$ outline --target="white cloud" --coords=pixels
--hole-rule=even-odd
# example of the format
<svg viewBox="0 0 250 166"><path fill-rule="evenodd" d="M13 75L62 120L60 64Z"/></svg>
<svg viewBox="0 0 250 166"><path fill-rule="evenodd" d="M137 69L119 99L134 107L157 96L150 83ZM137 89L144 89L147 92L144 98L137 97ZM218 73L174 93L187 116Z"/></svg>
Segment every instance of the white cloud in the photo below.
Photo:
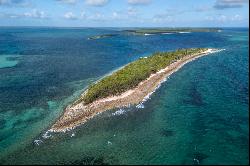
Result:
<svg viewBox="0 0 250 166"><path fill-rule="evenodd" d="M128 0L128 3L132 5L145 5L150 3L152 1L150 0Z"/></svg>
<svg viewBox="0 0 250 166"><path fill-rule="evenodd" d="M4 13L0 13L0 18L20 18L21 16L22 15L14 14Z"/></svg>
<svg viewBox="0 0 250 166"><path fill-rule="evenodd" d="M106 5L109 1L110 0L85 0L85 2L87 5L94 6L102 6ZM70 4L77 4L75 3L79 0L56 0L56 1L65 3ZM1 1L7 1L5 0L0 0Z"/></svg>
<svg viewBox="0 0 250 166"><path fill-rule="evenodd" d="M243 19L243 17L241 15L237 14L236 14L232 16L228 16L221 14L216 17L211 16L207 16L206 15L205 20L209 21L213 21L223 23L237 21L242 21Z"/></svg>
<svg viewBox="0 0 250 166"><path fill-rule="evenodd" d="M221 14L217 16L206 16L205 19L207 21L215 22L224 23L228 21L228 17L222 14Z"/></svg>
<svg viewBox="0 0 250 166"><path fill-rule="evenodd" d="M112 13L111 19L113 20L116 19L114 20L119 20L124 19L124 15L123 17L122 13L116 11Z"/></svg>
<svg viewBox="0 0 250 166"><path fill-rule="evenodd" d="M113 12L112 15L115 19L116 18L118 17L118 13L117 12Z"/></svg>
<svg viewBox="0 0 250 166"><path fill-rule="evenodd" d="M243 20L242 16L241 16L238 14L234 15L231 19L233 21L242 21Z"/></svg>
<svg viewBox="0 0 250 166"><path fill-rule="evenodd" d="M0 15L1 17L14 19L17 18L27 18L40 19L44 19L49 18L45 13L44 11L40 11L36 9L34 9L30 12L26 12L22 14L10 13L3 13Z"/></svg>
<svg viewBox="0 0 250 166"><path fill-rule="evenodd" d="M92 15L87 17L87 19L94 21L102 21L106 20L105 16L101 13L98 12Z"/></svg>
<svg viewBox="0 0 250 166"><path fill-rule="evenodd" d="M73 20L77 19L77 15L76 17L72 12L68 12L64 14L64 18L67 19Z"/></svg>
<svg viewBox="0 0 250 166"><path fill-rule="evenodd" d="M214 8L217 9L221 10L229 8L240 8L245 4L249 3L249 0L217 0L214 5Z"/></svg>
<svg viewBox="0 0 250 166"><path fill-rule="evenodd" d="M155 15L153 18L153 22L156 23L164 23L173 22L174 20L172 16L164 15Z"/></svg>
<svg viewBox="0 0 250 166"><path fill-rule="evenodd" d="M113 16L109 17L107 17L103 14L99 12L93 13L87 13L84 11L81 12L77 14L76 14L72 12L68 12L63 15L64 18L66 19L73 20L82 19L92 21L107 21L105 20L113 19Z"/></svg>
<svg viewBox="0 0 250 166"><path fill-rule="evenodd" d="M171 13L167 12L162 12L164 13L160 13L153 16L152 21L155 23L167 23L175 21L174 20L174 16L173 18L174 14L170 12Z"/></svg>
<svg viewBox="0 0 250 166"><path fill-rule="evenodd" d="M46 18L45 12L44 11L40 11L36 9L34 9L30 12L27 12L23 14L25 18L26 17L31 18L36 18L41 19Z"/></svg>
<svg viewBox="0 0 250 166"><path fill-rule="evenodd" d="M133 10L129 8L126 10L114 11L112 12L110 17L107 17L108 20L121 20L126 21L124 20L129 20L129 17L131 20L131 16L134 14L135 14Z"/></svg>
<svg viewBox="0 0 250 166"><path fill-rule="evenodd" d="M227 21L228 17L227 19L227 16L223 15L220 15L217 19L218 21L223 23Z"/></svg>
<svg viewBox="0 0 250 166"><path fill-rule="evenodd" d="M108 2L108 0L85 0L85 2L87 5L94 6L103 6L107 4Z"/></svg>

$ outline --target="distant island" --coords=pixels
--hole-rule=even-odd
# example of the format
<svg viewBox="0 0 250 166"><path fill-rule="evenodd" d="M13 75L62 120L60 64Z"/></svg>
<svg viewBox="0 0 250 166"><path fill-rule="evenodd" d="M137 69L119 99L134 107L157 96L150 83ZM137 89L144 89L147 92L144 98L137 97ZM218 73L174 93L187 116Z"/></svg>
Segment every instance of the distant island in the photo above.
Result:
<svg viewBox="0 0 250 166"><path fill-rule="evenodd" d="M221 29L217 28L137 28L133 29L130 29L122 30L120 34L107 34L97 35L89 37L88 36L88 40L93 40L105 38L112 37L122 34L142 35L148 35L165 34L183 33L200 32L218 32L222 31Z"/></svg>
<svg viewBox="0 0 250 166"><path fill-rule="evenodd" d="M141 35L160 34L177 33L182 33L199 32L219 32L222 30L218 28L140 28L136 29L124 30L124 32L133 33L131 34L137 35Z"/></svg>
<svg viewBox="0 0 250 166"><path fill-rule="evenodd" d="M64 113L49 130L55 132L63 132L74 128L79 125L84 123L99 113L115 108L124 107L142 102L145 97L153 92L166 78L167 77L187 63L195 59L213 52L217 52L217 49L199 48L194 48L190 49L182 49L172 52L158 52L153 54L152 56L139 58L139 59L126 65L122 68L108 76L107 76L93 84L72 104L65 109Z"/></svg>
<svg viewBox="0 0 250 166"><path fill-rule="evenodd" d="M88 40L92 40L104 38L116 36L118 34L102 34L104 35L99 35L93 36L88 38Z"/></svg>

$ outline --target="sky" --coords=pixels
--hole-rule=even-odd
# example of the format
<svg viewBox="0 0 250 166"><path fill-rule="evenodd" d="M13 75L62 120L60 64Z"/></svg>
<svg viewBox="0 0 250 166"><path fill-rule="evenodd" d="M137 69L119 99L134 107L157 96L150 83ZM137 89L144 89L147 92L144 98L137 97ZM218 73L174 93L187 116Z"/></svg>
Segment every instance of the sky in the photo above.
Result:
<svg viewBox="0 0 250 166"><path fill-rule="evenodd" d="M249 0L0 0L0 26L45 26L68 27L248 27L249 21Z"/></svg>

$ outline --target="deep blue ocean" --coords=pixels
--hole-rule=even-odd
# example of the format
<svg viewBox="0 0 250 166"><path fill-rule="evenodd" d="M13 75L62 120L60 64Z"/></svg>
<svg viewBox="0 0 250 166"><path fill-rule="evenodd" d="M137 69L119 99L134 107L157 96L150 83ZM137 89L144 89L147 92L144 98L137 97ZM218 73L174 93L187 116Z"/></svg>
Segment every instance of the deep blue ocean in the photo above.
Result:
<svg viewBox="0 0 250 166"><path fill-rule="evenodd" d="M158 164L249 164L249 158L249 58L249 28L225 28L220 32L201 32L143 36L129 35L121 32L121 28L72 28L0 27L0 164ZM171 51L180 48L190 48L193 47L212 47L226 50L197 59L187 64L172 76L157 89L143 105L143 108L132 107L108 111L100 114L85 124L67 133L53 134L45 134L49 128L63 112L63 108L76 99L87 86L120 67L139 58L158 51ZM90 36L110 33L118 35L95 40L87 40Z"/></svg>

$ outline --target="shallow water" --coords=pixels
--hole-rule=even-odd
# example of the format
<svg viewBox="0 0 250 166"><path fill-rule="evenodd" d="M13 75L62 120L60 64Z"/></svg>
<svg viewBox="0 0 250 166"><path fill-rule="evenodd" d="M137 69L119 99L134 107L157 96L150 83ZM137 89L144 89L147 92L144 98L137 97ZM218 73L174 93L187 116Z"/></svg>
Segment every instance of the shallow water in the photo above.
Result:
<svg viewBox="0 0 250 166"><path fill-rule="evenodd" d="M0 59L5 59L5 55L17 55L18 59L12 59L17 64L0 67L0 164L147 164L249 164L249 159L249 111L249 83L248 48L249 40L249 29L225 29L219 33L190 33L141 36L128 35L120 33L119 29L83 28L0 28ZM64 107L75 99L91 83L120 67L142 56L146 56L157 51L166 51L189 47L213 47L227 50L203 57L189 63L168 78L156 92L152 94L148 100L139 106L108 111L98 115L87 123L67 133L55 134L45 134L50 125L62 114ZM93 35L99 35L105 33L117 33L117 36L95 40L86 40Z"/></svg>
<svg viewBox="0 0 250 166"><path fill-rule="evenodd" d="M0 68L14 67L14 66L18 64L17 56L13 55L1 55L0 58Z"/></svg>

